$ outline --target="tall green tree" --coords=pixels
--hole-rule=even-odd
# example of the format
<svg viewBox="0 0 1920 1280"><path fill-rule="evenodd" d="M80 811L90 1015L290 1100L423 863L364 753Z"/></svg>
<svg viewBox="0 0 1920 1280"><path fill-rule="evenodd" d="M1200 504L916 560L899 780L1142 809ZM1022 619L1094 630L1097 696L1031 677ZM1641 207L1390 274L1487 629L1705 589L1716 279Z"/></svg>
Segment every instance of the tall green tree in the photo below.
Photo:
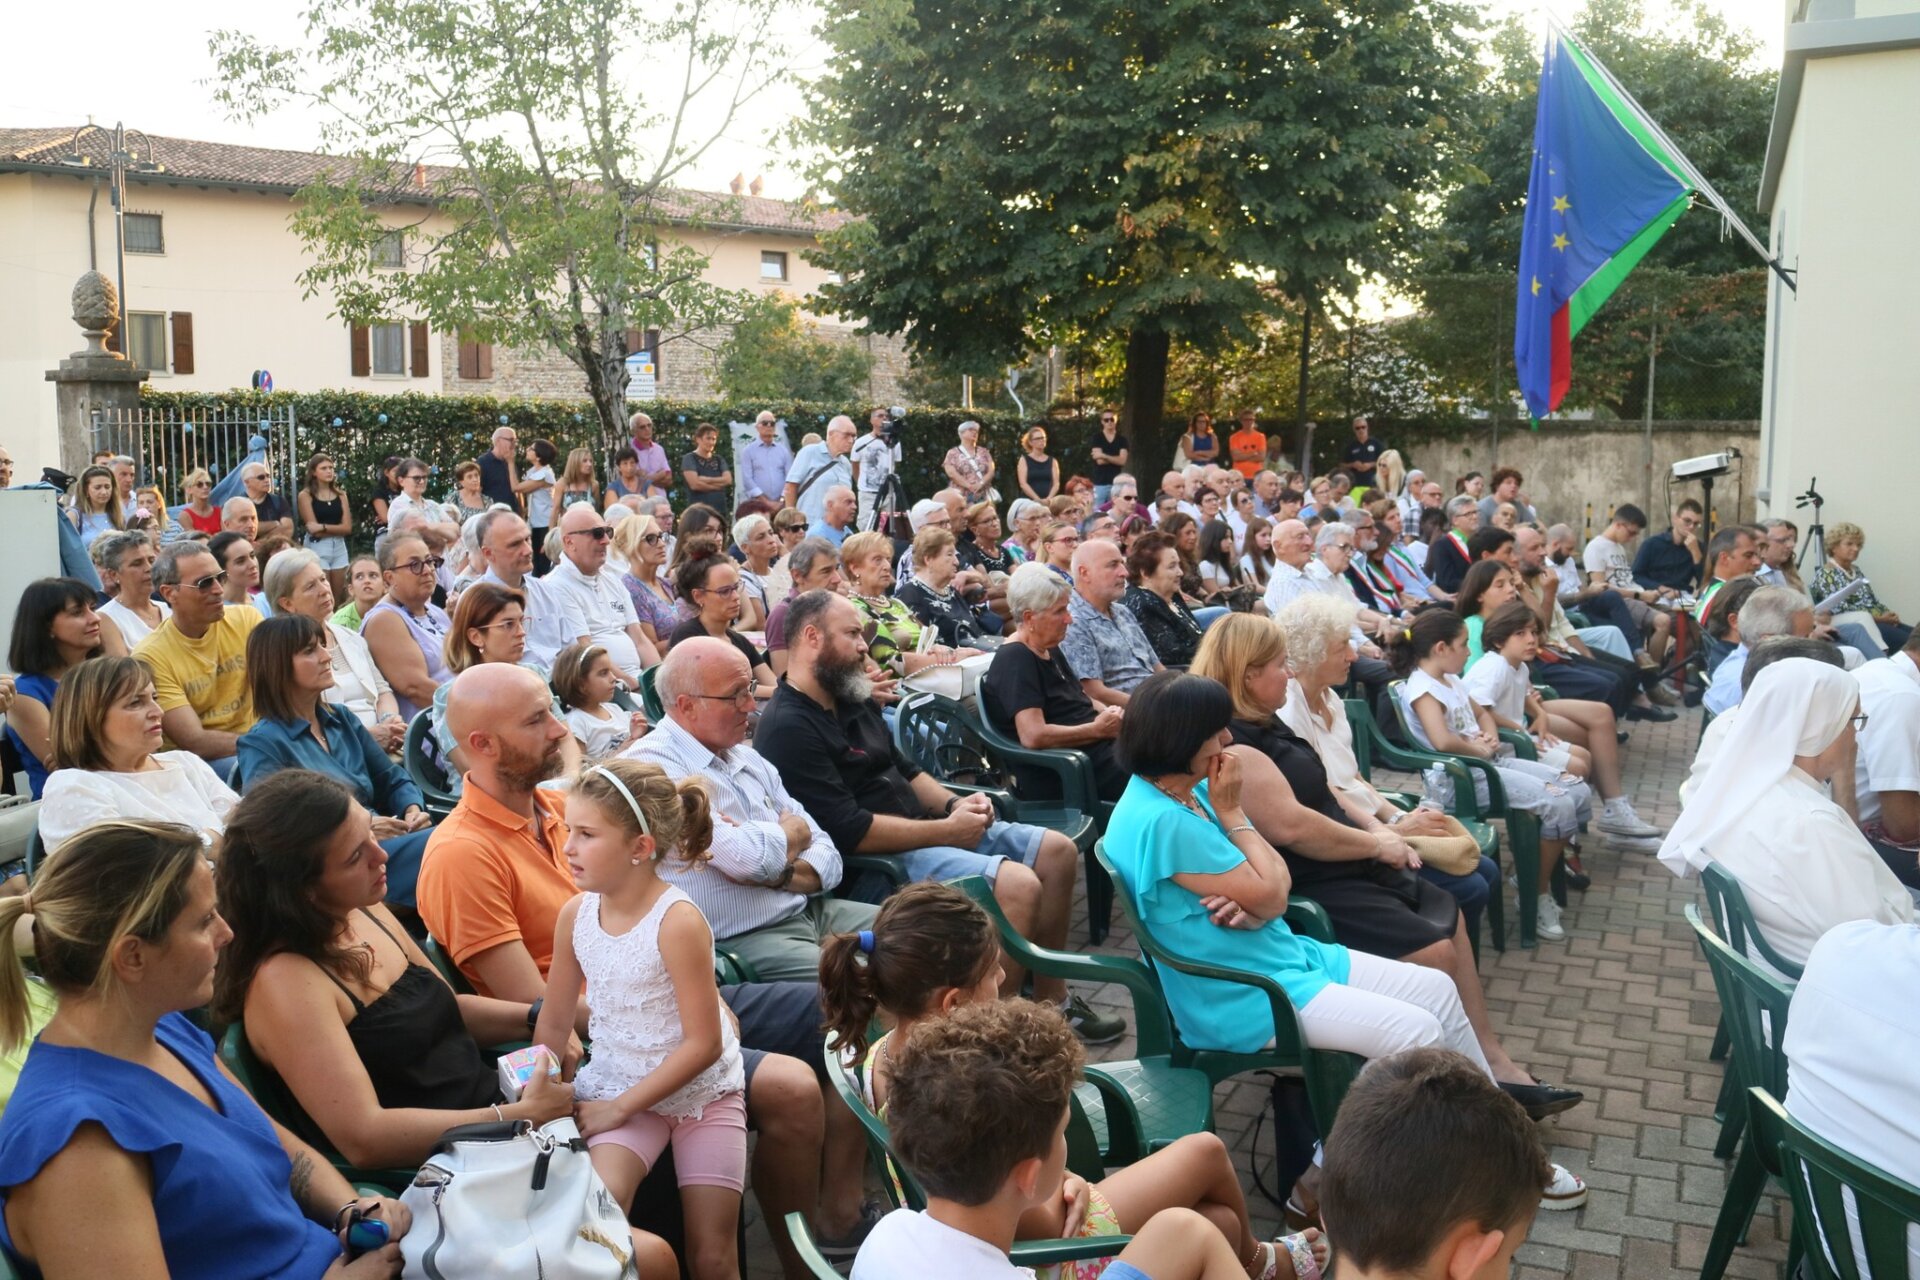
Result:
<svg viewBox="0 0 1920 1280"><path fill-rule="evenodd" d="M830 403L848 403L865 398L874 361L860 346L819 335L816 324L802 317L797 302L777 292L747 303L720 353L719 380L724 397L740 401L797 400Z"/></svg>
<svg viewBox="0 0 1920 1280"><path fill-rule="evenodd" d="M341 317L357 324L399 316L506 345L558 350L579 368L608 438L623 434L630 333L652 328L669 337L731 319L742 299L706 281L707 258L665 229L727 219L727 202L678 190L676 183L742 115L783 64L777 22L787 0L496 0L457 6L373 0L309 0L303 11L305 39L296 47L273 47L237 30L214 34L215 97L236 119L253 120L293 101L315 107L325 121L325 147L342 161L302 192L293 224L314 259L300 279L310 295L328 294Z"/></svg>
<svg viewBox="0 0 1920 1280"><path fill-rule="evenodd" d="M1452 0L1179 0L1117 5L1110 0L829 0L823 35L833 53L800 132L824 155L815 177L855 219L825 235L816 259L844 277L828 290L830 305L941 359L994 368L1028 351L1091 334L1125 335L1125 416L1142 466L1161 465L1172 451L1163 416L1169 348L1177 339L1204 351L1251 339L1279 295L1317 306L1374 273L1396 278L1407 264L1417 203L1438 192L1451 164L1451 120L1480 78L1471 7Z"/></svg>
<svg viewBox="0 0 1920 1280"><path fill-rule="evenodd" d="M1510 402L1515 385L1511 359L1515 271L1531 160L1542 38L1538 24L1513 17L1491 40L1497 68L1479 98L1455 120L1473 167L1440 204L1413 288L1423 301L1424 320L1409 333L1419 353L1480 408ZM1766 275L1749 247L1737 237L1723 236L1718 214L1698 201L1580 336L1569 404L1637 417L1644 401L1648 344L1658 327L1661 367L1659 404L1668 416L1757 415ZM1776 74L1758 61L1755 37L1697 0L1589 0L1572 25L1580 39L1627 88L1746 221L1765 235L1755 207L1771 118Z"/></svg>

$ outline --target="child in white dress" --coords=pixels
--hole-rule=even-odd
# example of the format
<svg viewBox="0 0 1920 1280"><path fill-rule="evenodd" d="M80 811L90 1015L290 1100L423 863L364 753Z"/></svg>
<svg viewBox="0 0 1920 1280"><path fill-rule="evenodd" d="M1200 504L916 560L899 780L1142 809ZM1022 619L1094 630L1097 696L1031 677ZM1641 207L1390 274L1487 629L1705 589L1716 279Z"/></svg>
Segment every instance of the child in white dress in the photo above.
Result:
<svg viewBox="0 0 1920 1280"><path fill-rule="evenodd" d="M655 863L665 856L692 863L704 858L713 830L708 798L698 779L675 784L656 764L616 760L586 768L574 782L567 801L568 841L564 852L581 893L562 907L555 929L555 952L534 1042L565 1044L585 986L593 991L589 1030L594 1054L574 1079L578 1123L597 1173L621 1207L630 1210L636 1188L667 1145L672 1143L685 1218L688 1270L698 1280L738 1280L736 1234L747 1160L743 1062L737 1039L715 984L712 931L691 898L656 875Z"/></svg>
<svg viewBox="0 0 1920 1280"><path fill-rule="evenodd" d="M586 764L598 763L615 755L648 732L649 724L643 711L625 712L612 701L621 686L608 651L602 646L575 644L561 651L553 663L552 684L561 701L569 708L564 720L582 747Z"/></svg>

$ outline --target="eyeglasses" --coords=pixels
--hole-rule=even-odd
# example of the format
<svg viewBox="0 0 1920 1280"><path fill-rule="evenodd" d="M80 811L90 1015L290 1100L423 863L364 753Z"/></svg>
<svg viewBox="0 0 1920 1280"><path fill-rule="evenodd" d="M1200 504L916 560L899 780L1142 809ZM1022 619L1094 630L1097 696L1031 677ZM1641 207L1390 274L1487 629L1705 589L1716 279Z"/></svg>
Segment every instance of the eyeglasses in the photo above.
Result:
<svg viewBox="0 0 1920 1280"><path fill-rule="evenodd" d="M736 706L750 706L755 700L754 686L750 684L732 693L718 695L700 694L692 695L701 699L729 702Z"/></svg>
<svg viewBox="0 0 1920 1280"><path fill-rule="evenodd" d="M603 525L569 532L563 536L569 537L576 536L588 536L597 541L604 541L611 537L612 527Z"/></svg>
<svg viewBox="0 0 1920 1280"><path fill-rule="evenodd" d="M1851 717L1851 723L1856 732L1864 729L1867 723L1869 718L1867 713L1862 712Z"/></svg>
<svg viewBox="0 0 1920 1280"><path fill-rule="evenodd" d="M412 482L417 481L424 482L428 477L426 473L413 473L402 478L406 482Z"/></svg>
<svg viewBox="0 0 1920 1280"><path fill-rule="evenodd" d="M663 535L658 531L652 533L641 535L640 540L644 543L650 545L658 545L662 543Z"/></svg>
<svg viewBox="0 0 1920 1280"><path fill-rule="evenodd" d="M699 588L699 590L724 597L730 597L736 595L741 585L737 582L729 586L718 588Z"/></svg>
<svg viewBox="0 0 1920 1280"><path fill-rule="evenodd" d="M183 584L204 593L210 591L223 590L229 576L224 570Z"/></svg>
<svg viewBox="0 0 1920 1280"><path fill-rule="evenodd" d="M510 633L525 633L537 619L531 616L523 616L517 619L503 619L472 629L487 630L503 628Z"/></svg>
<svg viewBox="0 0 1920 1280"><path fill-rule="evenodd" d="M396 569L405 571L421 576L436 573L442 568L445 562L443 558L437 557L418 558L396 565Z"/></svg>

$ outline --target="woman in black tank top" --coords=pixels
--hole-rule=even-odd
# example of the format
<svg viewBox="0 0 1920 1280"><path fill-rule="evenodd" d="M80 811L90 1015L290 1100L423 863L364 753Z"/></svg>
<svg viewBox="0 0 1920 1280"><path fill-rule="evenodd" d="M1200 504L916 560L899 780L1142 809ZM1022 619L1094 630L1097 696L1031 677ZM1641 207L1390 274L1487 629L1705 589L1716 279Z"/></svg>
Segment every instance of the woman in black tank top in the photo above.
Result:
<svg viewBox="0 0 1920 1280"><path fill-rule="evenodd" d="M285 769L252 787L228 820L217 872L221 906L235 933L216 977L215 1016L240 1024L249 1049L277 1076L287 1095L286 1122L309 1140L361 1167L411 1167L424 1161L442 1132L457 1125L520 1118L540 1124L572 1112L571 1086L541 1080L517 1102L502 1101L493 1058L481 1045L524 1041L532 1019L529 1005L457 993L383 903L385 855L372 840L369 816L340 782L312 771ZM578 1039L559 1049L578 1056Z"/></svg>

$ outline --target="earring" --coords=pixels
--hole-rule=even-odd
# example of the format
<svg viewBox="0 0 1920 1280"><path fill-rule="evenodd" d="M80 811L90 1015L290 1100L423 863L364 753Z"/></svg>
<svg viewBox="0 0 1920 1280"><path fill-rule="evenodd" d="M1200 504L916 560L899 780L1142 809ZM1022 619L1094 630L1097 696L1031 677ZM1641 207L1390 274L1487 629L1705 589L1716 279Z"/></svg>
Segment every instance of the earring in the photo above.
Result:
<svg viewBox="0 0 1920 1280"><path fill-rule="evenodd" d="M638 858L634 858L630 860L631 864L636 866L641 864L642 860Z"/></svg>

